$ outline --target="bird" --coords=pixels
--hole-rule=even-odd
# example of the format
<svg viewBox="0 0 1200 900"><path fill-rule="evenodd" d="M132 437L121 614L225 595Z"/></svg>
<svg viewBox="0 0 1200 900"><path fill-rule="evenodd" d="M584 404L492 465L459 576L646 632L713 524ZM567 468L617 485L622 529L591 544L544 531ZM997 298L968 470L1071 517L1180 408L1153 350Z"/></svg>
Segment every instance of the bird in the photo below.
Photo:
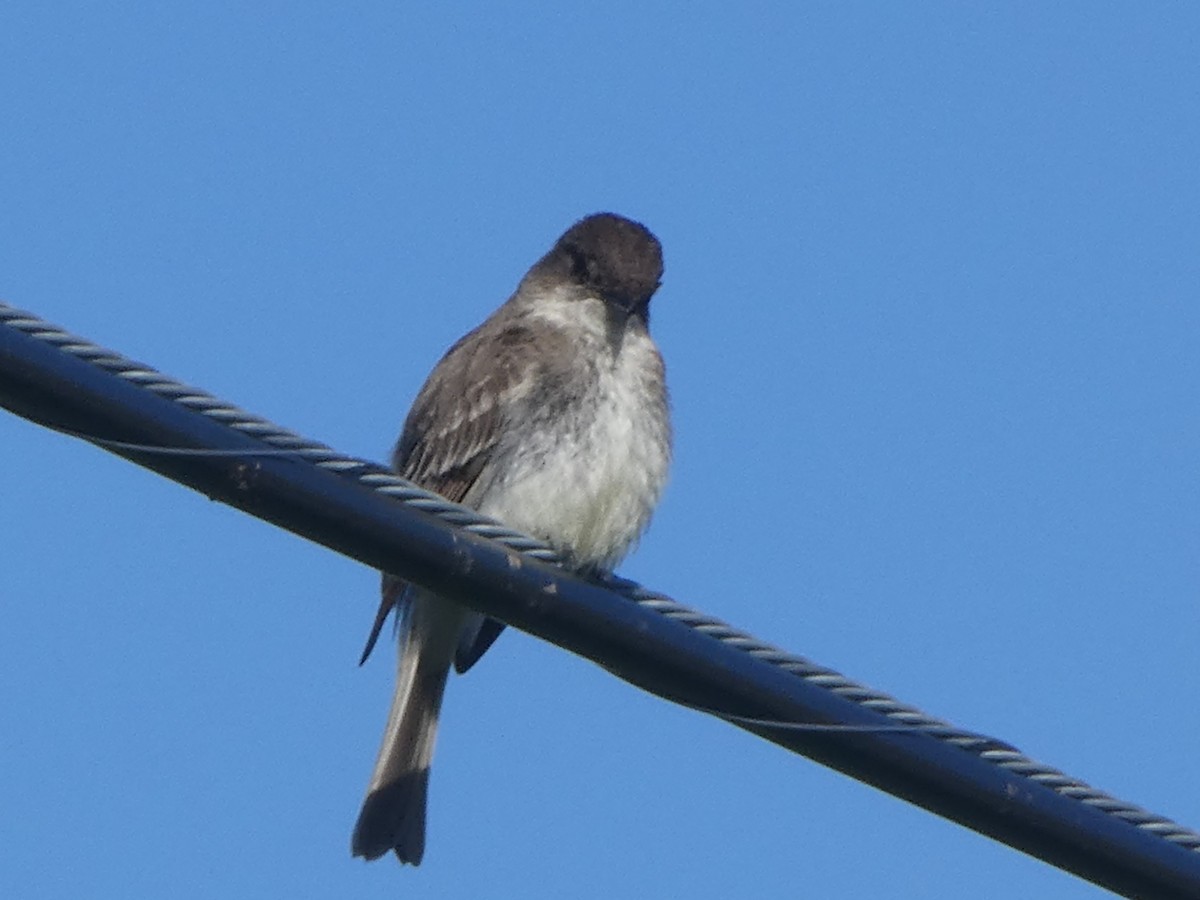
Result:
<svg viewBox="0 0 1200 900"><path fill-rule="evenodd" d="M407 415L390 462L400 476L552 545L570 570L589 576L609 575L644 532L665 486L672 453L672 435L664 363L649 330L649 306L663 275L662 247L650 230L632 219L608 212L589 215L571 225L521 279L514 293L476 328L454 343L432 370ZM361 660L368 657L389 614L395 610L399 645L396 684L384 736L352 838L352 855L373 861L393 851L400 862L419 866L424 854L428 784L440 709L450 669L464 674L494 642L505 626L452 601L384 572L380 606Z"/></svg>

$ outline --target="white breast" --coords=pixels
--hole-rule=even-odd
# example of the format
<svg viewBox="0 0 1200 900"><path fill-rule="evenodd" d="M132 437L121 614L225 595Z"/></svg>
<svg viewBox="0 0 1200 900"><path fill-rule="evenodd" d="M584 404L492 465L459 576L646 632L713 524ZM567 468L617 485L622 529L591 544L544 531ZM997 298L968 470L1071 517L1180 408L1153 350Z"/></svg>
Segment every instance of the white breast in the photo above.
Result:
<svg viewBox="0 0 1200 900"><path fill-rule="evenodd" d="M575 424L571 429L553 429L554 437L543 434L534 439L542 445L528 450L481 500L480 510L513 527L542 538L559 547L568 549L579 563L610 569L625 555L646 527L666 480L670 454L670 443L660 357L648 334L642 329L627 331L617 353L600 334L582 350L599 358L598 378L573 413Z"/></svg>

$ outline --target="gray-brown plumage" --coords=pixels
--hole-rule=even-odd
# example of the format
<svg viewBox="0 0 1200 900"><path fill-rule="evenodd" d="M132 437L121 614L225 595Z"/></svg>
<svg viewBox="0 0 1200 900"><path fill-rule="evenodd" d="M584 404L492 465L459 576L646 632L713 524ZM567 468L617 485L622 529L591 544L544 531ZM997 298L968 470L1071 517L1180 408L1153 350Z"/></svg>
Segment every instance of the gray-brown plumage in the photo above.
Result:
<svg viewBox="0 0 1200 900"><path fill-rule="evenodd" d="M665 482L670 455L670 429L662 360L648 333L648 305L662 275L661 248L652 234L638 223L606 212L576 222L525 276L514 295L485 322L454 345L435 368L413 404L393 456L393 465L402 476L556 546L579 571L610 571L644 530ZM400 654L396 689L384 740L353 837L353 853L372 860L392 850L402 862L418 864L423 856L427 785L440 704L450 666L466 672L504 627L451 602L385 574L381 606L362 658L367 657L390 610L398 609Z"/></svg>

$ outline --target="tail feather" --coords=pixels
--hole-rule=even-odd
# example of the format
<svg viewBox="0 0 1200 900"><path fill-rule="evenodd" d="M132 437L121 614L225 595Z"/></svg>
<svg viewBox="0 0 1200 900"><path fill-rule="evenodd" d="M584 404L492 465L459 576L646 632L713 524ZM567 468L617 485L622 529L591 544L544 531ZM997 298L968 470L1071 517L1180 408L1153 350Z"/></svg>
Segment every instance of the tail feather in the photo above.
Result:
<svg viewBox="0 0 1200 900"><path fill-rule="evenodd" d="M413 590L403 605L400 626L400 652L396 687L383 741L352 839L352 854L373 860L393 850L402 863L420 864L424 852L426 798L441 702L464 614L461 608L442 599Z"/></svg>
<svg viewBox="0 0 1200 900"><path fill-rule="evenodd" d="M368 794L362 807L353 836L353 854L373 861L393 850L402 863L419 865L423 857L425 840L425 813L430 769L426 769L403 773L390 783Z"/></svg>

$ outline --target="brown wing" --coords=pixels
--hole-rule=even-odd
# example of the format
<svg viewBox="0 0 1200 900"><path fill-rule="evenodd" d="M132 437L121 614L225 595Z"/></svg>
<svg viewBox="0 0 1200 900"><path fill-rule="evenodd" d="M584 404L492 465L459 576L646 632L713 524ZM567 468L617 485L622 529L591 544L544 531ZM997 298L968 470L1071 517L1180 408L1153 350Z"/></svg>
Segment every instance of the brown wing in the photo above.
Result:
<svg viewBox="0 0 1200 900"><path fill-rule="evenodd" d="M533 331L518 323L504 323L501 313L461 339L439 362L415 400L393 454L392 465L401 476L452 501L462 503L486 467L499 440L512 407L535 387L538 377ZM385 620L401 600L408 583L385 572L382 578L382 600L360 661L365 662L377 640Z"/></svg>

